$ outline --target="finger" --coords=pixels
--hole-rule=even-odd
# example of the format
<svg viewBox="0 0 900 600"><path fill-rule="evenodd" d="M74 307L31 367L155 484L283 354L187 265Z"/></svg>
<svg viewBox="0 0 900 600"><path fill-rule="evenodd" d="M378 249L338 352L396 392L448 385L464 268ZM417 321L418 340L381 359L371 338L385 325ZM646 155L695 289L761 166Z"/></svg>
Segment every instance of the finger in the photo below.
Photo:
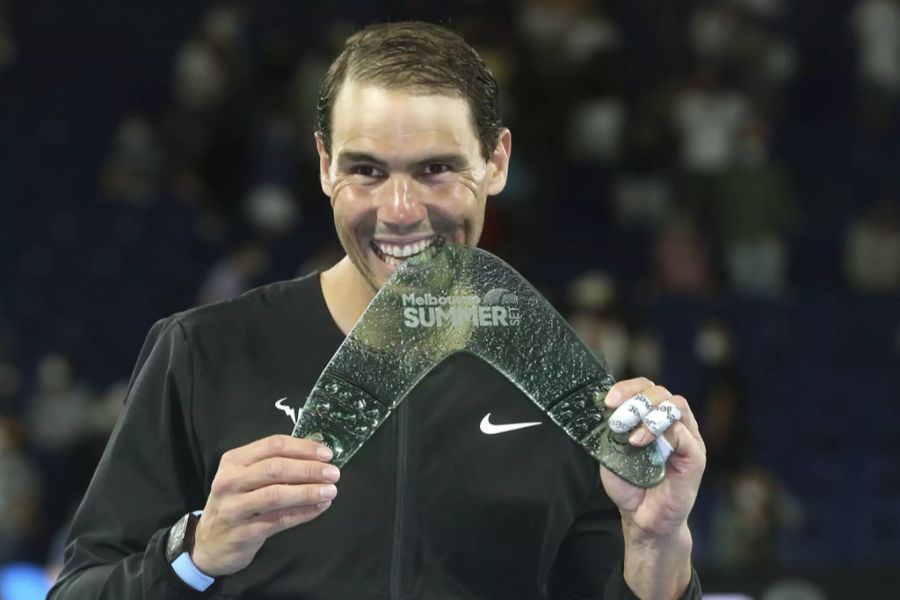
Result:
<svg viewBox="0 0 900 600"><path fill-rule="evenodd" d="M699 426L687 400L682 395L676 395L668 400L676 405L681 410L681 422L685 425L689 432L698 442L704 454L706 453L706 448L705 443L699 430Z"/></svg>
<svg viewBox="0 0 900 600"><path fill-rule="evenodd" d="M309 521L324 513L332 504L331 499L317 504L279 510L266 513L252 519L251 536L254 529L260 528L259 532L266 538L285 530Z"/></svg>
<svg viewBox="0 0 900 600"><path fill-rule="evenodd" d="M699 465L697 472L698 479L701 476L706 464L706 455L702 448L700 441L693 436L684 423L678 422L669 429L661 439L666 439L668 444L672 447L672 454L668 462L676 471L687 472Z"/></svg>
<svg viewBox="0 0 900 600"><path fill-rule="evenodd" d="M332 456L332 451L323 445L310 440L283 435L272 435L225 453L222 458L222 462L227 464L250 465L269 458L278 457L313 460L330 460Z"/></svg>
<svg viewBox="0 0 900 600"><path fill-rule="evenodd" d="M609 426L615 433L625 433L638 426L641 422L658 404L672 396L665 387L654 385L639 392L629 398L617 408L609 418Z"/></svg>
<svg viewBox="0 0 900 600"><path fill-rule="evenodd" d="M703 453L706 454L706 447L699 430L697 422L686 399L682 396L676 395L668 398L660 404L672 404L680 414L675 420L684 423L689 432L697 441ZM661 441L659 433L664 432L673 422L669 420L670 425L666 425L662 419L667 418L663 415L649 413L643 418L652 420L661 426L661 432L658 426L655 431L645 423L631 434L629 441L636 446L643 446L651 442L655 437ZM671 448L666 448L664 444L660 444L660 451L667 456L667 452L671 452Z"/></svg>
<svg viewBox="0 0 900 600"><path fill-rule="evenodd" d="M679 408L669 400L665 400L658 405L643 418L642 422L652 434L656 437L660 436L675 423L681 419L681 412Z"/></svg>
<svg viewBox="0 0 900 600"><path fill-rule="evenodd" d="M243 494L240 498L234 512L236 521L246 521L270 512L304 506L312 506L333 499L337 494L337 487L333 484L310 484L288 485L278 484L268 486Z"/></svg>
<svg viewBox="0 0 900 600"><path fill-rule="evenodd" d="M618 407L626 400L637 394L654 386L653 382L646 378L641 377L618 382L611 387L604 400L607 407L612 408Z"/></svg>
<svg viewBox="0 0 900 600"><path fill-rule="evenodd" d="M337 482L340 477L340 470L334 465L317 461L293 459L277 457L260 461L240 470L240 476L231 482L230 491L243 492L251 491L271 484L332 483Z"/></svg>

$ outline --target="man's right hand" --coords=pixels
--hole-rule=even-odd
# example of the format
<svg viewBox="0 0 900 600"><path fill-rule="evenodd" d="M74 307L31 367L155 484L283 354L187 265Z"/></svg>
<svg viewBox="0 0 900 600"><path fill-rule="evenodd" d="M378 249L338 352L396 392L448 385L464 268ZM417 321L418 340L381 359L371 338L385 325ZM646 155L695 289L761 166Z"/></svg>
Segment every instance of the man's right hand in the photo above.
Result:
<svg viewBox="0 0 900 600"><path fill-rule="evenodd" d="M325 462L332 457L330 449L313 441L282 435L274 435L223 453L205 508L196 529L194 546L191 557L198 569L212 577L232 574L248 566L265 541L274 534L315 518L327 510L338 490L334 484L341 476L338 468Z"/></svg>

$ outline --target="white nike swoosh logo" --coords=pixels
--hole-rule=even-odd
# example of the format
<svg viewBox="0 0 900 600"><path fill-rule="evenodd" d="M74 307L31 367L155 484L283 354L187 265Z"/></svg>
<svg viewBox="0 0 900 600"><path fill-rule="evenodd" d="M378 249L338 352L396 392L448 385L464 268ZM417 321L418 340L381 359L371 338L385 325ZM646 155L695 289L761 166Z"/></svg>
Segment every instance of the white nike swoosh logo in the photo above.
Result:
<svg viewBox="0 0 900 600"><path fill-rule="evenodd" d="M297 412L295 408L283 404L287 397L280 399L275 402L275 407L279 409L289 416L293 422L296 427L298 421Z"/></svg>
<svg viewBox="0 0 900 600"><path fill-rule="evenodd" d="M480 429L484 434L492 435L540 425L543 423L541 422L529 422L505 424L501 425L491 424L490 419L491 413L488 413L482 420L480 424Z"/></svg>

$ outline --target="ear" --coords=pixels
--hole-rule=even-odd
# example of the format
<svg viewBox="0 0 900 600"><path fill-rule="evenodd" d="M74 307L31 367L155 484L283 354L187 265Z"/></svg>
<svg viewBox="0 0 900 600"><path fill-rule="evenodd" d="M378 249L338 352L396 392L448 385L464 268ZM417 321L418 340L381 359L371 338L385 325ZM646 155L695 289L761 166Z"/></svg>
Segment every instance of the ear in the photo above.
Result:
<svg viewBox="0 0 900 600"><path fill-rule="evenodd" d="M487 191L488 195L495 195L500 193L505 187L507 179L511 152L511 131L507 128L503 128L498 139L497 145L489 161L488 180Z"/></svg>
<svg viewBox="0 0 900 600"><path fill-rule="evenodd" d="M330 156L326 150L321 132L315 132L316 147L319 156L320 176L320 183L324 194L330 198L332 195L332 184L330 172L331 160Z"/></svg>

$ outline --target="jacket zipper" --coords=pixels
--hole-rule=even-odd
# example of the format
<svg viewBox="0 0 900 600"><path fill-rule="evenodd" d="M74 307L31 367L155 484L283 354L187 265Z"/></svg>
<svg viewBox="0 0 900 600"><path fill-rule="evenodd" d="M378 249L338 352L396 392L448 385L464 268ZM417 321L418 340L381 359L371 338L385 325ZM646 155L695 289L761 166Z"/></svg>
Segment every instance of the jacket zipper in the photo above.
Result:
<svg viewBox="0 0 900 600"><path fill-rule="evenodd" d="M407 459L408 403L403 403L397 409L397 441L395 499L395 513L393 533L389 588L389 598L399 600L401 592L403 540L403 533L405 486Z"/></svg>

